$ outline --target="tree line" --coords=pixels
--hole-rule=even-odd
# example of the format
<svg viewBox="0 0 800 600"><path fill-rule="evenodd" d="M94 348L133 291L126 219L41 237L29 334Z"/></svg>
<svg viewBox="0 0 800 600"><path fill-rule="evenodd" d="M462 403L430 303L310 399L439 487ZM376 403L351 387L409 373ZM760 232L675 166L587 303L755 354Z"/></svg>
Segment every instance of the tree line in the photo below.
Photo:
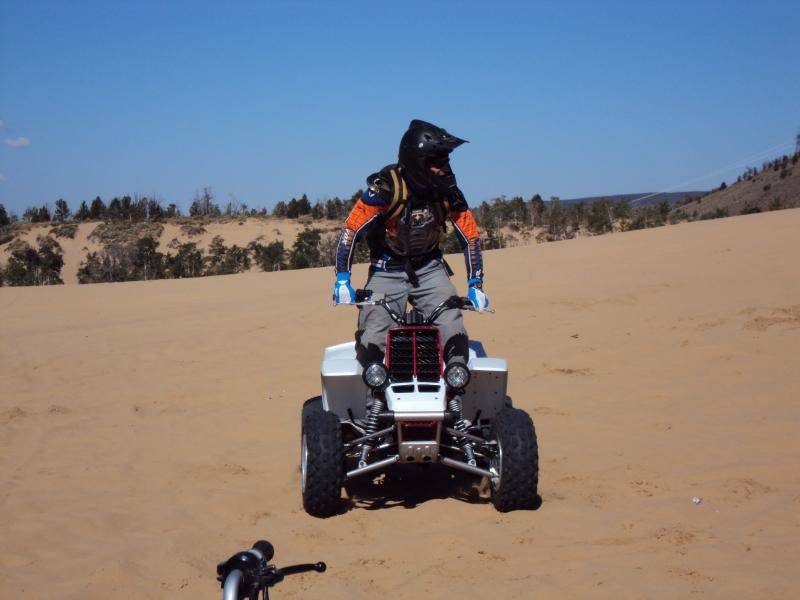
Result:
<svg viewBox="0 0 800 600"><path fill-rule="evenodd" d="M8 214L3 207L0 227L20 220L35 223L77 221L125 221L134 222L150 220L158 221L185 216L174 202L166 205L160 200L154 197L125 195L111 199L107 204L98 196L89 202L83 200L74 212L63 198L57 199L52 207L46 203L40 206L29 206L20 217L14 214ZM237 201L233 196L223 207L218 203L211 188L204 187L194 195L188 213L188 217L270 217L297 219L305 217L315 220L343 220L349 213L355 202L364 192L359 189L348 200L336 197L311 203L306 194L288 201L279 201L271 211L265 208L256 209Z"/></svg>
<svg viewBox="0 0 800 600"><path fill-rule="evenodd" d="M167 252L159 251L159 241L149 234L130 243L111 243L99 251L89 252L79 268L78 283L96 283L198 277L239 273L247 271L256 266L263 271L271 271L326 266L332 266L335 262L335 252L337 236L315 228L307 228L299 233L291 249L286 249L282 240L265 244L255 241L243 247L236 245L227 246L221 236L214 236L205 254L195 242L171 243ZM361 248L361 258L365 259L365 249Z"/></svg>
<svg viewBox="0 0 800 600"><path fill-rule="evenodd" d="M271 212L248 207L233 198L221 209L210 188L204 187L195 194L184 226L203 233L205 220L220 217L275 217L301 220L306 226L289 249L280 240L265 245L255 240L245 247L226 246L220 236L215 237L204 254L195 242L179 243L174 239L165 253L160 251L158 237L147 230L126 236L115 235L112 225L125 231L129 223L141 223L143 227L155 227L160 221L182 217L180 209L174 204L166 205L154 198L133 196L114 197L107 205L99 196L87 204L84 200L74 214L64 199L57 200L53 206L30 207L23 213L23 220L35 223L54 222L50 235L38 237L36 247L14 239L13 225L18 219L0 204L0 245L13 240L6 249L9 259L5 269L0 269L0 285L48 285L62 283L63 250L54 237L74 237L79 222L100 220L108 226L101 236L102 250L87 253L77 275L81 283L193 277L245 272L254 265L265 271L331 266L335 264L338 233L314 227L314 221L329 220L343 221L363 192L359 190L348 199L332 198L312 204L306 195L277 203ZM506 247L512 236L521 236L522 240L549 241L569 239L578 235L593 235L655 227L687 220L728 217L727 209L719 208L700 214L687 212L687 206L700 198L686 198L673 209L667 201L647 206L633 206L626 200L601 199L593 202L562 202L555 196L546 201L536 193L527 200L520 196L509 198L502 196L481 203L472 209L480 228L482 246L488 250ZM783 178L790 175L800 158L800 149L791 156L785 155L763 164L761 169L748 168L736 181L755 181L760 173L772 168ZM455 235L444 235L440 246L445 253L458 253L461 249ZM370 255L364 240L357 243L355 262L365 262ZM781 208L779 201L770 205L769 210ZM744 208L743 214L761 209ZM723 181L717 190L728 187Z"/></svg>

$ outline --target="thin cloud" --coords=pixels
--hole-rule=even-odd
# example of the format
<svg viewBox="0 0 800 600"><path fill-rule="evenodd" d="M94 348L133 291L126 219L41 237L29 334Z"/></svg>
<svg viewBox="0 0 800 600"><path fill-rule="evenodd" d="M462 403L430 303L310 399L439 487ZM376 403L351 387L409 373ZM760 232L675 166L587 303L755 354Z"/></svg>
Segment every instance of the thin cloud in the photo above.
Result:
<svg viewBox="0 0 800 600"><path fill-rule="evenodd" d="M5 181L5 177L1 172L0 175L0 182Z"/></svg>
<svg viewBox="0 0 800 600"><path fill-rule="evenodd" d="M0 129L4 128L5 127L5 123L1 118L0 120Z"/></svg>
<svg viewBox="0 0 800 600"><path fill-rule="evenodd" d="M8 138L4 140L4 144L12 148L18 148L25 147L30 145L30 141L27 137L20 136L16 138Z"/></svg>

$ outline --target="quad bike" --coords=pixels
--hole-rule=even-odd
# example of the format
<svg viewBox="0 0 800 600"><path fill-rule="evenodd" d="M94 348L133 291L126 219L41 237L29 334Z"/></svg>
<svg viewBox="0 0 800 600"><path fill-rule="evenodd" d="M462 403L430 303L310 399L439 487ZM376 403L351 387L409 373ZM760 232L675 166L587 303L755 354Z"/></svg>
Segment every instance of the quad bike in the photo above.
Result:
<svg viewBox="0 0 800 600"><path fill-rule="evenodd" d="M286 576L310 571L325 572L327 567L323 561L312 564L302 564L285 567L279 569L273 564L268 564L274 555L274 548L268 541L260 540L255 543L251 549L239 552L217 565L218 580L223 588L223 600L257 600L260 595L266 600L269 598L269 588L281 582Z"/></svg>
<svg viewBox="0 0 800 600"><path fill-rule="evenodd" d="M382 294L358 289L355 305L382 306L398 326L389 329L384 361L372 363L363 368L356 357L355 341L326 348L321 366L322 396L308 400L302 408L300 475L304 508L309 514L325 518L341 511L341 491L344 481L409 465L427 465L436 463L480 477L485 488L488 484L494 506L501 512L533 507L538 499L538 446L533 422L527 413L514 407L506 394L507 372L506 360L486 357L480 342L470 341L468 364L457 362L445 365L439 331L433 322L446 310L474 310L468 298L451 296L426 316L415 308L403 314L396 313Z"/></svg>

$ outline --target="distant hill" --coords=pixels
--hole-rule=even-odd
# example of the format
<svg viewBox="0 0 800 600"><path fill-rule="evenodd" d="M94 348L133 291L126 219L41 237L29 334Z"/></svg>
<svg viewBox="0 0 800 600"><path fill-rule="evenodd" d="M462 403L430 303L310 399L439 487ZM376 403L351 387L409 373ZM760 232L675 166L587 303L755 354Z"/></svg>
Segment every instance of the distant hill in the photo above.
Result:
<svg viewBox="0 0 800 600"><path fill-rule="evenodd" d="M692 200L707 195L709 191L683 191L681 192L676 192L625 194L618 194L602 196L585 197L569 199L558 199L563 204L576 204L582 202L588 204L605 199L612 202L627 201L633 206L647 206L656 205L665 200L670 206L674 206L680 202L688 199Z"/></svg>
<svg viewBox="0 0 800 600"><path fill-rule="evenodd" d="M790 156L783 156L763 165L761 170L749 169L734 183L720 188L701 198L676 205L673 210L674 214L682 211L691 216L695 214L700 215L717 212L735 215L779 209L800 207L800 152Z"/></svg>

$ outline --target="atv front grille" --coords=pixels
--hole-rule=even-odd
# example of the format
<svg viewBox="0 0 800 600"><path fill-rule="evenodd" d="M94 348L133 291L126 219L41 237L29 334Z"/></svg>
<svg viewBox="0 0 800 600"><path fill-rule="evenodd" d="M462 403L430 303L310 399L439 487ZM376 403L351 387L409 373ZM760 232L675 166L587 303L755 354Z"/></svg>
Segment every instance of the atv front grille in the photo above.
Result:
<svg viewBox="0 0 800 600"><path fill-rule="evenodd" d="M442 354L438 328L432 327L402 327L388 331L386 360L392 382L412 381L415 374L419 382L438 382L441 376L442 362Z"/></svg>
<svg viewBox="0 0 800 600"><path fill-rule="evenodd" d="M418 381L433 382L438 382L441 374L441 354L439 340L439 333L437 329L430 329L428 330L417 330L415 334L416 350L416 373Z"/></svg>

